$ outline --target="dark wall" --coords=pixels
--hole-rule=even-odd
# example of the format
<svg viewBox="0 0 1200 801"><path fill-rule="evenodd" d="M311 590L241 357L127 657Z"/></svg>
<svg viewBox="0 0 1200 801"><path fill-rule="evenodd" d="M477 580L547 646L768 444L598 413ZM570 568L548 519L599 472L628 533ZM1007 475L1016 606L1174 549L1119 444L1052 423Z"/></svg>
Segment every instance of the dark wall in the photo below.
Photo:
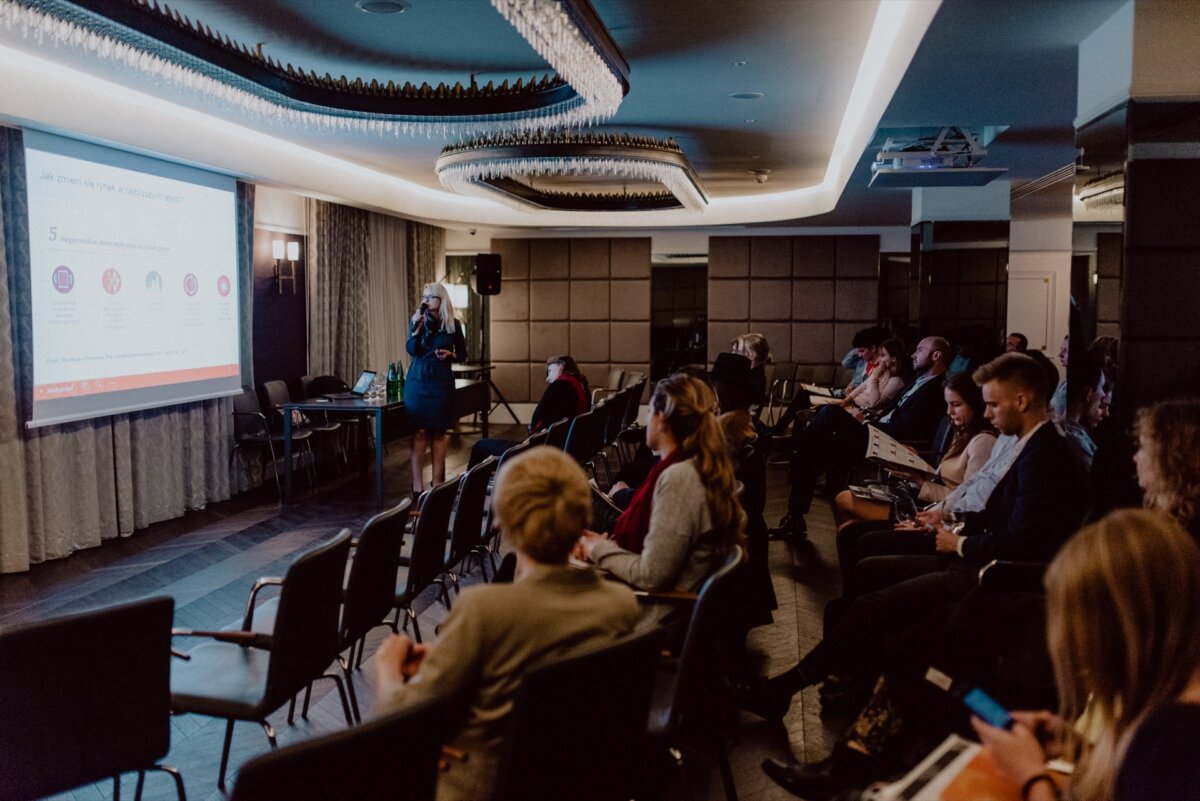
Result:
<svg viewBox="0 0 1200 801"><path fill-rule="evenodd" d="M259 383L270 380L294 378L307 373L306 301L307 278L304 261L305 252L304 237L255 228L254 235L253 357L255 381ZM282 294L275 278L275 260L272 255L272 241L277 239L300 242L300 260L296 262L295 292L290 281L282 284Z"/></svg>

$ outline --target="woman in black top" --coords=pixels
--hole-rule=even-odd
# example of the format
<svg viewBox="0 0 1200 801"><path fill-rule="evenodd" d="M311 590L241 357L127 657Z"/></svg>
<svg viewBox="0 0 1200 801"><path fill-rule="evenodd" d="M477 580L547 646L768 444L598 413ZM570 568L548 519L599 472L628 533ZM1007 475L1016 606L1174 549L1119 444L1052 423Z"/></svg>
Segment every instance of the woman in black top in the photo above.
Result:
<svg viewBox="0 0 1200 801"><path fill-rule="evenodd" d="M1176 521L1153 511L1121 510L1082 530L1063 547L1047 572L1047 640L1063 708L1061 717L1045 712L1012 714L1016 722L1010 730L994 728L976 719L972 723L1001 769L1021 787L1024 801L1052 801L1062 796L1042 766L1065 743L1065 755L1078 763L1069 781L1071 798L1080 801L1155 801L1196 798L1200 782L1200 547Z"/></svg>
<svg viewBox="0 0 1200 801"><path fill-rule="evenodd" d="M413 430L411 461L414 496L423 491L423 462L426 449L431 447L433 464L432 485L445 482L445 465L448 430L456 418L453 412L454 381L451 364L466 359L465 340L446 289L439 283L431 283L424 286L421 307L412 315L406 349L412 358L404 388L404 402L408 424Z"/></svg>

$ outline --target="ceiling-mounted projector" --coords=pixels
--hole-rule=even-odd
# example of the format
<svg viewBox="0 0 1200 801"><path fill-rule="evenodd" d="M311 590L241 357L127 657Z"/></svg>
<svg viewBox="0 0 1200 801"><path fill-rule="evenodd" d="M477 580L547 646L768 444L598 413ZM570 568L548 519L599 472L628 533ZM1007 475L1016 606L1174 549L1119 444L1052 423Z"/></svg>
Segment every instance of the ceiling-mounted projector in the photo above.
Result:
<svg viewBox="0 0 1200 801"><path fill-rule="evenodd" d="M871 187L898 188L966 186L982 186L1007 172L1005 168L988 168L977 166L988 153L979 138L966 129L958 126L945 126L935 135L903 138L889 136L872 164Z"/></svg>

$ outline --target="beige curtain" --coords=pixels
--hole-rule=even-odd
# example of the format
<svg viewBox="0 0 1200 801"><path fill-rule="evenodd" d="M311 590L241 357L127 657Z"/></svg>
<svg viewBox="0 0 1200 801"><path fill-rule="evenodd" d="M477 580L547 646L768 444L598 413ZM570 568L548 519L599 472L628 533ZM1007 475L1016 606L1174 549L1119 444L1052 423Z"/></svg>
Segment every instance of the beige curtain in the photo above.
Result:
<svg viewBox="0 0 1200 801"><path fill-rule="evenodd" d="M308 367L311 375L335 375L350 382L369 365L368 341L367 274L370 257L369 214L365 210L309 199L307 206L307 267L309 272Z"/></svg>
<svg viewBox="0 0 1200 801"><path fill-rule="evenodd" d="M387 365L398 360L407 365L408 358L405 352L408 319L417 304L409 294L408 283L407 220L378 213L370 213L369 218L370 250L367 271L369 322L369 362L373 369L386 371Z"/></svg>
<svg viewBox="0 0 1200 801"><path fill-rule="evenodd" d="M408 297L415 305L424 285L435 281L445 273L445 230L434 226L407 220L408 288Z"/></svg>
<svg viewBox="0 0 1200 801"><path fill-rule="evenodd" d="M0 572L26 571L30 564L65 556L78 549L98 546L103 541L229 497L229 457L232 434L232 401L219 399L26 431L32 381L32 344L24 154L21 132L5 128L0 131L0 208L4 212L0 233ZM253 195L239 194L239 202L253 203ZM241 261L238 269L250 270L249 260Z"/></svg>

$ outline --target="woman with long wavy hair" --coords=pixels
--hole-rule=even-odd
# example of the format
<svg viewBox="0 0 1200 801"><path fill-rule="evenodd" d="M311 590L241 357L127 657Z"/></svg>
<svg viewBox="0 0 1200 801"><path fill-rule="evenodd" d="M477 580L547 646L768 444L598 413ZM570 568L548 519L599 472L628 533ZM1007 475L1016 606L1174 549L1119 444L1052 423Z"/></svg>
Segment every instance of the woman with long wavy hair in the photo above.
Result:
<svg viewBox="0 0 1200 801"><path fill-rule="evenodd" d="M632 586L650 590L696 591L743 536L745 517L736 498L735 468L715 414L713 392L703 381L678 373L659 382L650 401L645 444L662 457L635 495L625 513L617 520L611 539L589 531L581 537L577 553Z"/></svg>
<svg viewBox="0 0 1200 801"><path fill-rule="evenodd" d="M1142 801L1194 798L1200 782L1200 548L1176 521L1150 510L1120 510L1081 531L1064 546L1047 572L1047 641L1062 704L1061 717L1047 712L1012 713L1017 723L1009 730L994 728L977 720L972 724L1003 771L1021 787L1025 801L1050 801L1063 797L1043 767L1047 758L1062 753L1077 761L1068 792L1075 801Z"/></svg>
<svg viewBox="0 0 1200 801"><path fill-rule="evenodd" d="M1200 431L1200 399L1175 399L1160 402L1139 411L1134 424L1138 447L1134 457L1138 482L1144 493L1144 505L1174 517L1195 537L1200 540Z"/></svg>

